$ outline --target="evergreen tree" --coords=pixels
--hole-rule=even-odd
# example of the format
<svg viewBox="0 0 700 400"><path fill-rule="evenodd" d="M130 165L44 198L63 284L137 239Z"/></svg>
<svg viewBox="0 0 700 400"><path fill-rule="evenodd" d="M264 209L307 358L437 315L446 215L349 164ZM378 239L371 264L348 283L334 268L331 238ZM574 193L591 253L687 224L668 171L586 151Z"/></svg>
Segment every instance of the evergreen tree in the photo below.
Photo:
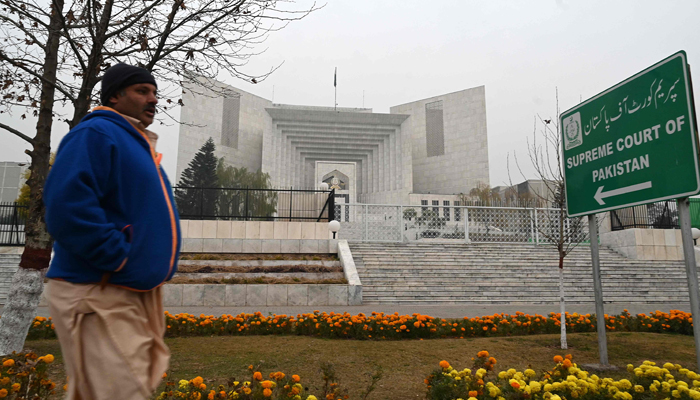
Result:
<svg viewBox="0 0 700 400"><path fill-rule="evenodd" d="M216 217L218 191L219 185L217 174L217 167L218 161L214 153L216 148L212 138L209 138L203 145L183 172L178 185L178 189L175 190L175 197L180 214L184 216L188 216L197 215L203 218Z"/></svg>
<svg viewBox="0 0 700 400"><path fill-rule="evenodd" d="M255 172L248 171L245 167L238 168L231 166L226 166L223 157L219 161L217 172L220 187L228 190L221 190L218 199L218 207L220 215L247 217L251 215L258 217L270 217L276 212L277 198L277 192L253 190L235 190L239 189L270 189L270 175L259 170Z"/></svg>

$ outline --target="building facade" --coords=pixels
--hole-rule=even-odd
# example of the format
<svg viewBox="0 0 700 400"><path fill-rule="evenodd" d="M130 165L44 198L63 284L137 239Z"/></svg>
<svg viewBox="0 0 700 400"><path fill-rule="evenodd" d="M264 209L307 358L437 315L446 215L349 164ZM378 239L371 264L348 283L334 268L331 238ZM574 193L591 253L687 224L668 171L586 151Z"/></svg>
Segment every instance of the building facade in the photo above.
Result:
<svg viewBox="0 0 700 400"><path fill-rule="evenodd" d="M24 174L28 166L28 163L16 162L0 162L0 203L4 203L15 202L19 196L19 192L25 181Z"/></svg>
<svg viewBox="0 0 700 400"><path fill-rule="evenodd" d="M203 143L211 137L217 145L217 157L223 157L228 165L261 171L270 174L273 187L315 188L323 181L335 188L342 203L409 204L414 200L411 194L432 194L455 195L468 192L480 182L489 182L485 97L485 90L483 86L390 107L390 113L375 113L370 109L337 108L275 104L268 100L222 83L215 83L216 91L193 85L184 86L177 166L177 181Z"/></svg>

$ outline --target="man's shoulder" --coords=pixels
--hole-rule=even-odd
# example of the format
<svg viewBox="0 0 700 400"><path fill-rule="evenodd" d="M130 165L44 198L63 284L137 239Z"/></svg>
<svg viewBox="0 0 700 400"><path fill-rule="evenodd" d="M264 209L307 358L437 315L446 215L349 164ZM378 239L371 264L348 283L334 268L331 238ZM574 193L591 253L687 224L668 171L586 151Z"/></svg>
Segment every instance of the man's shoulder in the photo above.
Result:
<svg viewBox="0 0 700 400"><path fill-rule="evenodd" d="M129 130L130 125L117 114L105 111L94 111L87 116L69 132L69 135L74 136L97 132L112 138Z"/></svg>

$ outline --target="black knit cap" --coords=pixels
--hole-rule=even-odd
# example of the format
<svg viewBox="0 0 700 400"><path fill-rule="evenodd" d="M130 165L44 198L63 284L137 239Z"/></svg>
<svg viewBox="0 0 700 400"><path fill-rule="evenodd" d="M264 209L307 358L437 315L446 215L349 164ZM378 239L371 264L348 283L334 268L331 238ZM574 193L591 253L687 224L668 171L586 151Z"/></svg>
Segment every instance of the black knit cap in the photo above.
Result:
<svg viewBox="0 0 700 400"><path fill-rule="evenodd" d="M119 63L107 69L102 78L101 103L105 106L109 106L109 99L118 91L129 86L140 83L150 83L157 87L156 81L150 72L143 68L121 63Z"/></svg>

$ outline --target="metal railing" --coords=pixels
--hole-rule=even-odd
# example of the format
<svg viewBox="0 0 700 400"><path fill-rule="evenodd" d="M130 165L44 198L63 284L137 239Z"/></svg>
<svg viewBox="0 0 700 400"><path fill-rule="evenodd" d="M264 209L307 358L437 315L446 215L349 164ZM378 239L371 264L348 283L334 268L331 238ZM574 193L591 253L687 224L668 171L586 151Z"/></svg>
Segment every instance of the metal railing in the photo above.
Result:
<svg viewBox="0 0 700 400"><path fill-rule="evenodd" d="M228 220L267 220L304 221L330 221L335 219L334 213L335 190L278 189L228 188L201 188L176 186L173 190L179 213L181 219Z"/></svg>
<svg viewBox="0 0 700 400"><path fill-rule="evenodd" d="M15 203L0 203L0 246L23 246L25 243L25 235L24 228L28 207L26 206Z"/></svg>
<svg viewBox="0 0 700 400"><path fill-rule="evenodd" d="M471 207L427 205L411 206L359 204L336 204L335 215L341 223L339 238L351 241L387 242L436 241L499 243L524 243L539 244L556 243L559 239L561 210L546 208ZM587 221L582 218L569 218L563 217L561 232L565 242L588 243Z"/></svg>
<svg viewBox="0 0 700 400"><path fill-rule="evenodd" d="M680 229L677 205L675 200L665 201L610 211L611 227L613 231L636 228L671 229ZM699 204L695 203L696 208Z"/></svg>

